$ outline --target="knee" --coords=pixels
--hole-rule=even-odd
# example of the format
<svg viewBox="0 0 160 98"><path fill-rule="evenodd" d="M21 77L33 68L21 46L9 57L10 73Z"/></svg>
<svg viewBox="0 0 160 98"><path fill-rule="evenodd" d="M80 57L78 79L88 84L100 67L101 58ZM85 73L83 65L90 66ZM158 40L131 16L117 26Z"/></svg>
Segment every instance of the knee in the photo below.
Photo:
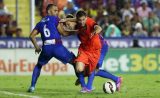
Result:
<svg viewBox="0 0 160 98"><path fill-rule="evenodd" d="M85 70L81 67L77 67L77 72L83 72Z"/></svg>
<svg viewBox="0 0 160 98"><path fill-rule="evenodd" d="M80 62L77 62L76 65L76 70L79 74L79 72L83 72L84 70L84 63Z"/></svg>

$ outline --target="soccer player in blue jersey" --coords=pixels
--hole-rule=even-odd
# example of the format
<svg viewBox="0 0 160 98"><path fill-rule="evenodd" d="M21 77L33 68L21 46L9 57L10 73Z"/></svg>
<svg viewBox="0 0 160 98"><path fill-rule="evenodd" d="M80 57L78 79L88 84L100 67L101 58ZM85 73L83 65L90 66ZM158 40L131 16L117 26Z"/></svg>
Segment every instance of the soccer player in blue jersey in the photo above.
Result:
<svg viewBox="0 0 160 98"><path fill-rule="evenodd" d="M29 89L28 88L28 92L34 92L36 83L41 71L42 66L48 63L49 60L53 57L57 58L59 60L65 64L68 63L72 63L72 62L75 57L73 53L68 51L62 44L61 37L61 36L57 28L59 22L59 18L57 17L58 13L58 9L56 5L52 4L49 4L46 9L47 13L47 16L45 17L38 23L37 24L33 30L30 35L30 38L35 48L35 53L40 53L37 64L36 65L33 71L31 85ZM41 49L37 44L35 36L39 34L39 33L41 34L41 38L43 42L42 51Z"/></svg>

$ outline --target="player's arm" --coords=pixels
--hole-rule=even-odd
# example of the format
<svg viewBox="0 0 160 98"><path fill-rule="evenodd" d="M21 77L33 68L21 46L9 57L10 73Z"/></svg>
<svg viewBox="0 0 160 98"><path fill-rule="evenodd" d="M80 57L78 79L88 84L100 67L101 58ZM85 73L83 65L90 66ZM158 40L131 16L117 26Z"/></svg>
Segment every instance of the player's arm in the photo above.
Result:
<svg viewBox="0 0 160 98"><path fill-rule="evenodd" d="M35 48L35 53L38 53L38 55L41 51L41 49L38 45L36 39L36 35L40 34L39 33L38 30L34 29L30 34L29 37L33 44Z"/></svg>
<svg viewBox="0 0 160 98"><path fill-rule="evenodd" d="M74 32L78 32L78 30L74 30L68 27L64 26L63 25L63 29L67 32L74 33Z"/></svg>
<svg viewBox="0 0 160 98"><path fill-rule="evenodd" d="M68 21L72 22L76 22L76 18L68 18L64 19L61 19L59 22L63 23Z"/></svg>
<svg viewBox="0 0 160 98"><path fill-rule="evenodd" d="M99 25L95 25L94 28L93 33L95 34L99 34L102 30L102 29Z"/></svg>
<svg viewBox="0 0 160 98"><path fill-rule="evenodd" d="M95 35L100 33L102 30L102 28L98 25L94 25L94 29L92 33L91 34L90 38L91 38Z"/></svg>
<svg viewBox="0 0 160 98"><path fill-rule="evenodd" d="M78 31L79 30L73 30L71 27L70 29L68 25L68 27L62 23L60 23L60 24L64 31L62 34L63 36L67 36L76 34Z"/></svg>

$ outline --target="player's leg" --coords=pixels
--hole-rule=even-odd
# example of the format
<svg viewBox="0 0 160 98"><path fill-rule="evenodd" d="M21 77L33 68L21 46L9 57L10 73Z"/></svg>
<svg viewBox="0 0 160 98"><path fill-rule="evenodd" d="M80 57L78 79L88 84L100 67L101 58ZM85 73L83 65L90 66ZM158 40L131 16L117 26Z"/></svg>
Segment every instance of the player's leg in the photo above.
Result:
<svg viewBox="0 0 160 98"><path fill-rule="evenodd" d="M117 87L117 90L121 89L120 88L121 83L122 79L123 78L114 75L105 70L97 70L95 74L95 76L101 76L99 77L107 78L112 80L116 83ZM103 61L107 53L108 49L108 45L105 43L104 43L101 51L101 55L99 61L97 65L97 69L101 68Z"/></svg>
<svg viewBox="0 0 160 98"><path fill-rule="evenodd" d="M69 63L73 64L73 60L75 59L75 55L71 52L67 50L64 46L60 45L58 45L56 50L58 51L54 51L55 57L56 58L65 64L68 63ZM85 64L81 62L76 62L76 64L74 64L75 72L77 77L78 77L82 87L82 91L83 93L83 88L85 88L86 87L84 79L84 72L83 72Z"/></svg>
<svg viewBox="0 0 160 98"><path fill-rule="evenodd" d="M76 62L76 72L77 70L79 80L81 84L81 87L86 87L84 80L84 70L85 64L82 62Z"/></svg>
<svg viewBox="0 0 160 98"><path fill-rule="evenodd" d="M67 64L68 63L73 64L74 58L75 60L75 55L66 48L61 44L57 44L53 46L55 49L53 52L54 57L61 61L62 63Z"/></svg>
<svg viewBox="0 0 160 98"><path fill-rule="evenodd" d="M84 72L85 64L82 62L76 62L76 70L78 74L76 75L78 75L78 79L80 83L82 88L81 92L83 93L88 92L86 90L86 86L84 78Z"/></svg>
<svg viewBox="0 0 160 98"><path fill-rule="evenodd" d="M100 76L101 77L110 79L116 82L118 81L118 77L113 75L108 72L103 70L99 70L100 67L101 69L103 61L107 53L108 49L108 45L105 43L104 43L101 50L101 54L98 62L97 67L98 70L95 71L95 76Z"/></svg>
<svg viewBox="0 0 160 98"><path fill-rule="evenodd" d="M41 66L37 64L34 68L32 75L32 79L30 89L29 87L28 92L34 92L35 88L35 85L37 81L38 76L39 77L42 66Z"/></svg>
<svg viewBox="0 0 160 98"><path fill-rule="evenodd" d="M105 56L108 50L108 47L106 42L102 41L102 46L101 53L97 66L97 68L100 68L101 67ZM77 79L75 83L75 85L79 85L79 80ZM91 82L93 79L91 78L87 80L89 81L87 82Z"/></svg>
<svg viewBox="0 0 160 98"><path fill-rule="evenodd" d="M117 82L119 78L119 77L116 76L104 70L98 70L95 74L95 76L100 76L101 77L110 79L114 81L115 82Z"/></svg>
<svg viewBox="0 0 160 98"><path fill-rule="evenodd" d="M43 65L47 64L48 62L52 57L49 52L50 51L46 51L46 49L43 49L47 47L44 47L44 48L43 47L42 51L38 59L38 62L35 66L32 74L32 78L31 85L28 91L29 92L33 92L35 90L35 86L39 76L40 76L41 69Z"/></svg>
<svg viewBox="0 0 160 98"><path fill-rule="evenodd" d="M76 69L78 73L78 80L81 85L82 89L81 92L83 93L90 92L90 91L86 86L88 85L86 85L84 80L84 76L89 74L89 69L90 71L89 67L89 63L88 54L87 56L86 51L82 50L79 50L78 56L75 61L76 61Z"/></svg>
<svg viewBox="0 0 160 98"><path fill-rule="evenodd" d="M78 79L80 83L82 88L81 92L83 93L88 92L86 90L86 86L84 78L84 73L85 75L87 71L85 70L87 70L86 67L89 63L88 60L88 54L87 56L86 51L82 50L79 49L77 58L75 59L76 63L76 70L78 74Z"/></svg>
<svg viewBox="0 0 160 98"><path fill-rule="evenodd" d="M67 63L71 63L69 64L73 65L74 71L75 71L75 75L78 77L75 69L76 67L76 63L74 61L76 57L75 55L62 45L57 45L56 50L54 52L54 57L56 58L65 64Z"/></svg>
<svg viewBox="0 0 160 98"><path fill-rule="evenodd" d="M88 77L88 79L87 86L86 86L89 91L92 91L94 89L92 85L93 85L93 81L95 76L95 71L93 71Z"/></svg>
<svg viewBox="0 0 160 98"><path fill-rule="evenodd" d="M106 54L108 50L108 48L107 44L104 43L101 51L101 55L99 61L97 65L97 68L98 70L95 71L95 74L92 73L89 77L88 79L87 88L91 90L93 81L94 79L94 74L96 76L100 76L101 77L110 79L116 82L117 86L117 90L118 89L120 88L121 78L117 77L118 76L113 75L110 73L104 70L99 70L100 66L101 67Z"/></svg>
<svg viewBox="0 0 160 98"><path fill-rule="evenodd" d="M119 91L121 86L122 78L114 75L105 70L98 70L95 74L95 76L99 76L105 78L111 79L112 80L116 83L117 89L117 91Z"/></svg>

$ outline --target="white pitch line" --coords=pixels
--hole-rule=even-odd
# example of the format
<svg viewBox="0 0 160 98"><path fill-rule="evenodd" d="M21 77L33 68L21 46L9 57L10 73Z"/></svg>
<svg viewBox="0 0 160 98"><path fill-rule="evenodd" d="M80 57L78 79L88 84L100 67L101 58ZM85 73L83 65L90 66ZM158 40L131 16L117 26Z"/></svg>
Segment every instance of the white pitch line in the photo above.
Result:
<svg viewBox="0 0 160 98"><path fill-rule="evenodd" d="M34 96L22 94L18 94L6 91L0 91L0 93L2 93L8 95L20 96L24 97L33 98L41 98L38 96Z"/></svg>

